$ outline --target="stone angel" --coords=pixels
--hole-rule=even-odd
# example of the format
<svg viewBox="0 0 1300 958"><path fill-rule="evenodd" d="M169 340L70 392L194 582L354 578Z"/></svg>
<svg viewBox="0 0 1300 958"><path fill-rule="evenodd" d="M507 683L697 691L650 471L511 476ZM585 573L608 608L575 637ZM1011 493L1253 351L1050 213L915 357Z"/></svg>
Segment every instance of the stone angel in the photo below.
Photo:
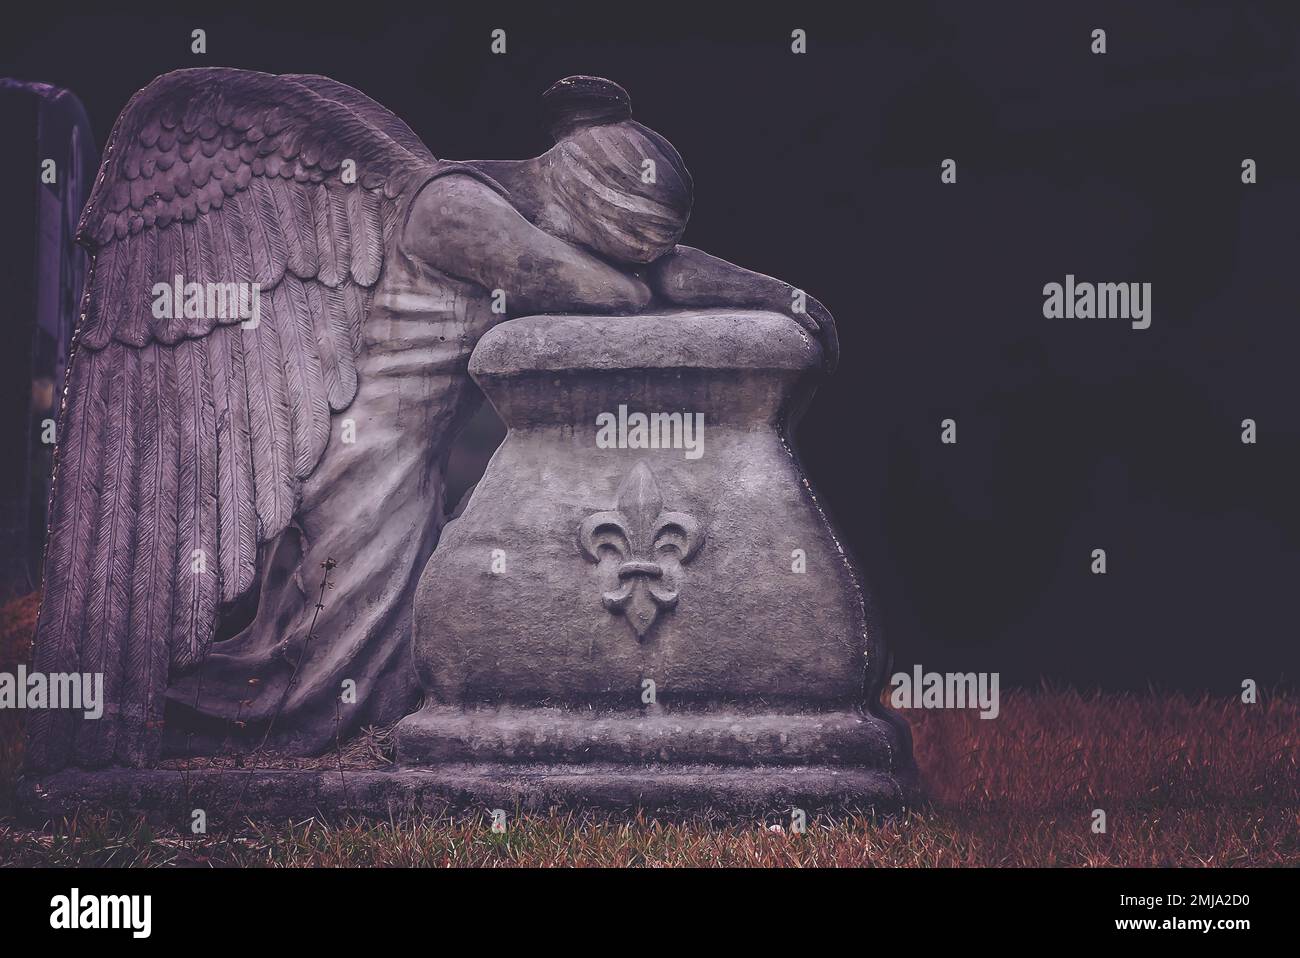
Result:
<svg viewBox="0 0 1300 958"><path fill-rule="evenodd" d="M136 93L117 120L78 235L94 259L63 398L34 668L47 673L103 673L106 707L98 722L66 710L35 713L29 726L28 768L151 766L164 756L215 750L232 738L307 755L360 727L394 722L419 704L409 640L413 588L445 522L444 473L453 440L480 400L466 366L477 339L495 322L527 314L591 312L633 315L651 306L743 306L785 311L835 355L833 320L815 299L791 313L799 294L789 285L678 244L693 204L692 180L680 156L663 137L632 120L628 94L607 79L571 76L545 91L555 146L532 159L458 162L437 159L399 118L356 90L324 77L206 68L167 73ZM338 709L350 681L357 704Z"/></svg>

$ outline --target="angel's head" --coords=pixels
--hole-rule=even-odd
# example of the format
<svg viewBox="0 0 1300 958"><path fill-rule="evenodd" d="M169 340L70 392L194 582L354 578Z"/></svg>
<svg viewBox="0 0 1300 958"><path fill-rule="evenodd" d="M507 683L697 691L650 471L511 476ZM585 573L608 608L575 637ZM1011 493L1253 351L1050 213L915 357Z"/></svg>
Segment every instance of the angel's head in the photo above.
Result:
<svg viewBox="0 0 1300 958"><path fill-rule="evenodd" d="M666 139L632 119L627 92L611 81L592 77L571 77L554 84L543 96L554 117L551 129L557 144L539 159L544 200L538 224L550 232L587 247L614 261L648 264L674 248L686 227L693 201L693 182L680 155Z"/></svg>

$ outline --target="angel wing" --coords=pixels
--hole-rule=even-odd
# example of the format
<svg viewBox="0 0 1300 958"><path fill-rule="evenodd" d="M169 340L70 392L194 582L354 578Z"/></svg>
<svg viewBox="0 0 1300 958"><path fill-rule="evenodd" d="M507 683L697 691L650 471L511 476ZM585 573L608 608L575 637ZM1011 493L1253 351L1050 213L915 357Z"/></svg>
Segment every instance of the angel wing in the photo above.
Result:
<svg viewBox="0 0 1300 958"><path fill-rule="evenodd" d="M294 512L301 482L312 473L329 441L331 414L346 409L356 393L362 322L411 188L438 163L403 122L368 97L327 77L270 75L230 69L192 69L164 75L136 94L118 119L78 235L95 256L64 394L34 669L46 673L103 673L105 710L100 721L83 721L79 712L51 709L34 714L29 728L28 767L44 771L65 765L149 764L157 757L168 670L200 661L213 637L221 610L243 597L254 581L257 547L282 531ZM260 323L242 329L239 317L155 316L153 284L177 282L246 283L260 288Z"/></svg>

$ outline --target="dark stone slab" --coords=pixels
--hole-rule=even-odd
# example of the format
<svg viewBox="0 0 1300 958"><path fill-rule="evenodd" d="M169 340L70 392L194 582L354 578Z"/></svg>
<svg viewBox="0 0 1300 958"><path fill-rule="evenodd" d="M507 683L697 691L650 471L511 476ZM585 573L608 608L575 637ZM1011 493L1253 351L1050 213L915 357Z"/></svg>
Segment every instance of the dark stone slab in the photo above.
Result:
<svg viewBox="0 0 1300 958"><path fill-rule="evenodd" d="M729 707L710 711L622 711L508 706L468 708L429 705L405 719L394 729L398 761L405 766L435 765L466 761L554 764L600 762L627 765L658 763L745 765L850 765L889 770L909 761L910 747L900 731L882 718L856 710L790 713Z"/></svg>
<svg viewBox="0 0 1300 958"><path fill-rule="evenodd" d="M900 811L914 796L911 775L841 766L730 767L711 765L662 765L628 766L599 763L587 765L458 764L390 770L262 770L210 769L188 772L154 769L65 770L48 776L29 776L18 784L20 817L34 825L92 811L131 810L188 832L195 808L206 812L209 834L230 822L250 818L260 822L300 821L308 817L339 818L407 819L503 809L510 815L559 808L593 808L673 815L702 811L759 817L788 816L792 807L809 813L872 810L883 815Z"/></svg>

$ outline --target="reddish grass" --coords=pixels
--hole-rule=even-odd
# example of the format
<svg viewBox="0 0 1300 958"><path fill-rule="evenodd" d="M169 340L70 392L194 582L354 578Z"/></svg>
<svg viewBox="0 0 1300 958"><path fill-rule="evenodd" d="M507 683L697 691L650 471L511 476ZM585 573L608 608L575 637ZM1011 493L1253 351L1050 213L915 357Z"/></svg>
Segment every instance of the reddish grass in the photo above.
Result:
<svg viewBox="0 0 1300 958"><path fill-rule="evenodd" d="M555 813L512 818L504 835L493 834L480 816L392 824L250 823L240 834L202 838L155 831L133 817L84 817L44 831L29 830L4 817L21 753L20 713L0 713L0 864L327 866L356 865L441 866L1043 866L1300 865L1300 699L1288 692L1263 692L1256 705L1171 694L1119 695L1045 689L1004 693L998 720L981 720L975 711L915 711L908 714L930 801L906 816L879 822L863 816L813 819L805 834L768 830L785 812L776 812L765 822L723 823L702 814L684 822L592 813ZM0 671L28 657L37 604L31 596L0 609ZM1092 833L1092 811L1107 812L1107 833Z"/></svg>
<svg viewBox="0 0 1300 958"><path fill-rule="evenodd" d="M31 663L31 646L39 604L39 593L5 601L0 607L0 672L13 673L19 663ZM4 815L11 806L11 785L21 766L22 744L22 713L0 710L0 816Z"/></svg>
<svg viewBox="0 0 1300 958"><path fill-rule="evenodd" d="M1261 692L1259 703L1248 705L1237 699L1192 698L1176 693L1082 695L1073 689L1004 692L998 719L982 720L974 710L911 711L908 716L929 793L937 804L972 811L993 808L1022 811L1132 805L1198 809L1211 805L1300 805L1300 700L1284 692Z"/></svg>

